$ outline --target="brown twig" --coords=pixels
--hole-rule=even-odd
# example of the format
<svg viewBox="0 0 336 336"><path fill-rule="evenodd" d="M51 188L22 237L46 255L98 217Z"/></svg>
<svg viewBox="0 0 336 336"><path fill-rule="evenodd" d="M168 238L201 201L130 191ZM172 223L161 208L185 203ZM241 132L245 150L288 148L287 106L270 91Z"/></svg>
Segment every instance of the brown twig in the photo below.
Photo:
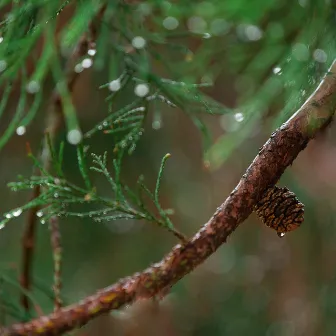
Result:
<svg viewBox="0 0 336 336"><path fill-rule="evenodd" d="M39 207L35 207L29 210L26 225L22 240L22 268L20 282L23 288L29 291L31 286L31 274L35 241L37 214ZM86 55L89 49L95 47L95 43L97 36L97 28L94 21L100 21L104 14L107 5L103 5L98 12L94 20L89 25L88 33L85 33L80 40L74 52L67 62L67 70L66 75L68 92L73 93L75 85L79 77L79 73L74 70L74 65L78 60ZM51 97L46 119L46 124L45 133L48 133L52 144L63 122L63 113L61 97L57 90L54 90ZM50 155L46 139L44 139L41 154L41 160L45 169L48 171L50 164ZM26 295L22 293L21 301L24 308L27 312L29 309L29 301ZM33 190L32 199L37 198L41 192L41 188L38 184ZM61 283L59 278L53 288L58 288L54 295L61 289L59 287ZM60 236L55 231L58 227L50 225L54 228L51 229L52 235ZM58 255L59 249L57 249L58 253L54 251L54 259L57 259L56 254ZM56 297L54 302L58 302L56 308L61 301ZM55 270L61 266L55 264ZM55 279L56 281L56 272Z"/></svg>
<svg viewBox="0 0 336 336"><path fill-rule="evenodd" d="M54 263L54 285L53 287L55 298L54 310L56 311L60 309L62 305L61 294L62 280L61 276L62 256L61 236L60 232L58 219L57 216L52 216L49 221L49 226L51 233L51 241L53 253Z"/></svg>
<svg viewBox="0 0 336 336"><path fill-rule="evenodd" d="M236 187L207 223L200 229L192 239L185 244L175 246L169 254L160 262L151 266L142 272L120 280L118 283L104 289L80 302L62 309L49 315L21 324L16 324L0 332L0 336L21 336L25 335L36 336L57 335L83 325L95 317L141 298L153 297L163 289L173 285L184 276L189 273L213 253L226 241L228 237L251 213L254 207L268 188L276 183L286 169L314 136L328 126L332 119L336 108L336 62L335 60L328 73L314 93L296 113L269 138L247 170Z"/></svg>

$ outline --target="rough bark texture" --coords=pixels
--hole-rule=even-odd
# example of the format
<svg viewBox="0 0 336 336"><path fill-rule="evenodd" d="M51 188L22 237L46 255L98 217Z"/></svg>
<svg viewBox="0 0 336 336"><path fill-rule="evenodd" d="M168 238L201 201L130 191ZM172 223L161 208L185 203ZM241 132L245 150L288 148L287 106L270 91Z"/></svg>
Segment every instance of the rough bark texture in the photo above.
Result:
<svg viewBox="0 0 336 336"><path fill-rule="evenodd" d="M56 335L83 325L96 316L113 309L117 309L140 298L152 297L164 289L173 285L180 279L191 271L213 253L226 241L228 236L250 215L254 207L261 198L267 189L275 184L286 169L314 136L331 122L336 106L336 63L334 62L328 74L314 93L298 111L269 138L247 170L236 187L207 223L198 231L194 237L184 244L175 246L169 254L160 262L149 267L141 273L137 273L130 277L122 279L117 283L104 289L80 302L62 309L49 315L21 324L16 324L1 331L0 336L41 335Z"/></svg>

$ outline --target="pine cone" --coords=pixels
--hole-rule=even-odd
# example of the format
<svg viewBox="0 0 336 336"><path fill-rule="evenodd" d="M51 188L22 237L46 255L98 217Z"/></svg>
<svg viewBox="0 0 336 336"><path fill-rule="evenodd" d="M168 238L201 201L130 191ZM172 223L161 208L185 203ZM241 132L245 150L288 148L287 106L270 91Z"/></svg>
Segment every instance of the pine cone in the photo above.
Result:
<svg viewBox="0 0 336 336"><path fill-rule="evenodd" d="M276 230L279 236L282 237L287 232L294 230L300 226L304 219L304 205L299 201L294 193L285 188L280 188L275 186L268 189L261 200L257 204L255 207L255 211L265 225Z"/></svg>

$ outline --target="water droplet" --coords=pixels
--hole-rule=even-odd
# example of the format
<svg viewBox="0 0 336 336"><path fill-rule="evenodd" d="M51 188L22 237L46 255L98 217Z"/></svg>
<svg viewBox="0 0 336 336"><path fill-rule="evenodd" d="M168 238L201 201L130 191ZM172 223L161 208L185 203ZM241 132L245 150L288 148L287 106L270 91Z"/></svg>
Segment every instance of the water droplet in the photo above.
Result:
<svg viewBox="0 0 336 336"><path fill-rule="evenodd" d="M56 198L60 197L59 196L59 195L56 191L54 194L55 199Z"/></svg>
<svg viewBox="0 0 336 336"><path fill-rule="evenodd" d="M145 47L146 43L146 41L143 37L139 36L137 36L133 38L132 42L132 46L137 49L141 49Z"/></svg>
<svg viewBox="0 0 336 336"><path fill-rule="evenodd" d="M89 49L88 52L89 57L90 56L94 56L96 54L96 50L94 49Z"/></svg>
<svg viewBox="0 0 336 336"><path fill-rule="evenodd" d="M313 57L317 62L324 63L327 61L327 55L325 51L321 49L316 49L313 53Z"/></svg>
<svg viewBox="0 0 336 336"><path fill-rule="evenodd" d="M309 58L309 52L308 48L305 44L301 43L296 43L293 47L292 52L293 56L299 61L307 61Z"/></svg>
<svg viewBox="0 0 336 336"><path fill-rule="evenodd" d="M239 113L235 113L234 116L234 117L237 122L242 122L244 119L244 115L242 113L238 112Z"/></svg>
<svg viewBox="0 0 336 336"><path fill-rule="evenodd" d="M188 29L193 32L196 33L204 33L204 32L207 27L207 23L202 17L194 16L190 18L189 18L187 22Z"/></svg>
<svg viewBox="0 0 336 336"><path fill-rule="evenodd" d="M273 68L273 73L276 74L280 74L281 70L282 70L281 67L277 66Z"/></svg>
<svg viewBox="0 0 336 336"><path fill-rule="evenodd" d="M121 86L121 83L119 79L117 79L112 81L111 81L108 86L110 91L114 92L120 90Z"/></svg>
<svg viewBox="0 0 336 336"><path fill-rule="evenodd" d="M43 219L41 219L40 222L41 224L45 224L45 220Z"/></svg>
<svg viewBox="0 0 336 336"><path fill-rule="evenodd" d="M80 143L82 139L82 135L81 131L77 129L72 129L74 130L70 130L67 134L67 139L70 144L75 145L79 144Z"/></svg>
<svg viewBox="0 0 336 336"><path fill-rule="evenodd" d="M213 35L223 35L228 33L230 29L231 25L230 23L223 19L216 19L211 22L210 29Z"/></svg>
<svg viewBox="0 0 336 336"><path fill-rule="evenodd" d="M285 233L281 232L279 232L277 233L278 237L283 238L285 235Z"/></svg>
<svg viewBox="0 0 336 336"><path fill-rule="evenodd" d="M0 60L0 72L4 71L5 70L7 66L7 62L4 60Z"/></svg>
<svg viewBox="0 0 336 336"><path fill-rule="evenodd" d="M19 126L16 130L17 135L21 136L24 135L26 131L26 127L24 126Z"/></svg>
<svg viewBox="0 0 336 336"><path fill-rule="evenodd" d="M152 122L152 128L156 130L160 129L162 126L162 122L160 120L156 120Z"/></svg>
<svg viewBox="0 0 336 336"><path fill-rule="evenodd" d="M12 215L10 213L6 213L8 214L5 214L5 217L8 219L12 218Z"/></svg>
<svg viewBox="0 0 336 336"><path fill-rule="evenodd" d="M149 88L147 84L140 84L136 85L136 86L134 91L137 96L141 97L145 97L149 92Z"/></svg>
<svg viewBox="0 0 336 336"><path fill-rule="evenodd" d="M261 39L263 35L263 31L257 26L253 25L248 25L246 26L245 27L245 35L248 40L253 41L257 41Z"/></svg>
<svg viewBox="0 0 336 336"><path fill-rule="evenodd" d="M81 62L83 68L86 69L91 67L93 63L92 59L88 58L87 58L83 60L82 63Z"/></svg>
<svg viewBox="0 0 336 336"><path fill-rule="evenodd" d="M0 39L0 43L4 42L3 41L3 37L1 35Z"/></svg>
<svg viewBox="0 0 336 336"><path fill-rule="evenodd" d="M164 25L162 26L168 30L173 30L177 28L179 24L179 21L174 17L169 16L164 19L162 24Z"/></svg>
<svg viewBox="0 0 336 336"><path fill-rule="evenodd" d="M104 127L108 126L108 122L106 121L104 121L103 124Z"/></svg>
<svg viewBox="0 0 336 336"><path fill-rule="evenodd" d="M98 125L98 128L97 126L98 130L102 130L103 128L103 126L102 125Z"/></svg>
<svg viewBox="0 0 336 336"><path fill-rule="evenodd" d="M207 33L204 33L203 36L204 39L208 39L211 38L211 34Z"/></svg>
<svg viewBox="0 0 336 336"><path fill-rule="evenodd" d="M36 93L40 90L40 86L39 82L35 81L31 81L27 84L26 88L27 92L31 94L35 94Z"/></svg>
<svg viewBox="0 0 336 336"><path fill-rule="evenodd" d="M41 211L39 211L36 213L37 217L42 217L43 216L43 212Z"/></svg>
<svg viewBox="0 0 336 336"><path fill-rule="evenodd" d="M75 72L78 73L82 72L84 69L81 63L80 63L76 65L74 69Z"/></svg>
<svg viewBox="0 0 336 336"><path fill-rule="evenodd" d="M5 226L5 224L0 224L0 230L4 228Z"/></svg>
<svg viewBox="0 0 336 336"><path fill-rule="evenodd" d="M13 212L13 216L16 217L20 216L22 213L22 209L18 208L20 209L18 209L14 211Z"/></svg>

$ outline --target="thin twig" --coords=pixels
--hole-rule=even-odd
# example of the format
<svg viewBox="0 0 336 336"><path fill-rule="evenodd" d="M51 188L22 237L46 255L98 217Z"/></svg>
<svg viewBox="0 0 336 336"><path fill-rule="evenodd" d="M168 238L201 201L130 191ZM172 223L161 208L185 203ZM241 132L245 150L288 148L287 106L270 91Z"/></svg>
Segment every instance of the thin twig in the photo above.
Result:
<svg viewBox="0 0 336 336"><path fill-rule="evenodd" d="M29 210L26 225L22 240L22 268L20 280L22 287L26 290L30 290L31 284L31 274L35 241L37 214L39 207L36 207ZM72 95L76 83L80 74L74 70L74 63L87 54L88 50L95 47L95 43L97 36L97 28L94 22L90 22L88 33L83 34L74 52L67 62L66 70L67 86L68 90ZM63 122L63 113L61 97L58 91L55 89L51 96L49 108L47 112L45 134L48 132L52 145ZM41 159L44 168L48 171L50 166L51 160L50 154L47 141L44 138L41 153ZM29 301L26 295L22 293L21 301L25 310L29 312ZM104 14L107 5L103 5L97 14L94 20L100 21ZM38 184L34 189L32 195L33 200L41 194L41 188ZM54 225L51 229L52 235L60 236L55 231L59 227ZM58 292L61 291L59 287L61 283L60 278L54 285ZM54 250L54 260L58 259L59 252L58 248L56 253ZM55 297L55 302L58 302L56 308L61 301L60 297ZM55 271L61 266L55 263ZM55 277L56 280L56 272Z"/></svg>
<svg viewBox="0 0 336 336"><path fill-rule="evenodd" d="M153 297L163 289L171 286L203 262L221 246L232 232L251 214L256 203L260 200L267 189L275 184L288 166L292 164L296 157L317 134L325 129L331 123L336 107L336 62L335 60L329 71L320 85L313 94L305 103L290 119L271 135L245 173L236 187L207 223L198 231L194 237L185 244L177 244L162 261L151 266L142 272L126 278L120 279L118 283L101 290L97 294L90 296L79 302L46 316L21 324L16 324L0 332L0 336L21 336L26 335L35 336L58 335L83 325L99 315L133 302L141 298Z"/></svg>
<svg viewBox="0 0 336 336"><path fill-rule="evenodd" d="M53 253L54 263L54 284L53 288L55 296L55 300L54 309L56 311L60 309L62 305L61 294L62 280L61 276L62 256L61 235L60 233L58 217L54 216L49 219L49 226L51 233L51 240Z"/></svg>

